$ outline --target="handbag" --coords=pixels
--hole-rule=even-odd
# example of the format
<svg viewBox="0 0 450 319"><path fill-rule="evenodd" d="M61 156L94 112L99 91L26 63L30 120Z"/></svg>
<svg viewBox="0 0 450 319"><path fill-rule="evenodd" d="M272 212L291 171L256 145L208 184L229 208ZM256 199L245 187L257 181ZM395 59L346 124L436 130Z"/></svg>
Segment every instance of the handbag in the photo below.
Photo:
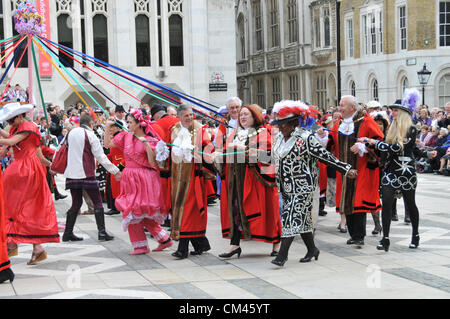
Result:
<svg viewBox="0 0 450 319"><path fill-rule="evenodd" d="M58 151L56 152L50 168L53 171L59 174L64 174L65 171L67 166L68 150L68 138L69 132L60 147Z"/></svg>

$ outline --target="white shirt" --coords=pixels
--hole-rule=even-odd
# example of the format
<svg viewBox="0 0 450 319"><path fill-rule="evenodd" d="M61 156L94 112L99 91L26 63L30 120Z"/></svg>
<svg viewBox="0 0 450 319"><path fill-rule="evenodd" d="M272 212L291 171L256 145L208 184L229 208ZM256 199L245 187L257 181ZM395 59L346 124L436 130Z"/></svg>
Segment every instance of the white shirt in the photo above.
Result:
<svg viewBox="0 0 450 319"><path fill-rule="evenodd" d="M346 118L345 117L339 127L339 132L343 133L345 135L350 135L354 133L354 121L353 121L355 113L350 117ZM365 144L358 142L354 144L359 147L359 157L363 157L365 153L368 153Z"/></svg>
<svg viewBox="0 0 450 319"><path fill-rule="evenodd" d="M64 173L64 177L72 179L85 179L90 172L85 172L85 167L84 165L86 160L92 161L96 160L110 173L114 175L118 173L119 169L113 164L110 161L104 153L103 148L99 140L92 130L81 128L83 127L78 127L71 130L66 137L68 136L68 152L67 167ZM85 150L85 131L91 146L90 150L94 158L89 155L87 148ZM61 144L65 142L65 140L61 142Z"/></svg>

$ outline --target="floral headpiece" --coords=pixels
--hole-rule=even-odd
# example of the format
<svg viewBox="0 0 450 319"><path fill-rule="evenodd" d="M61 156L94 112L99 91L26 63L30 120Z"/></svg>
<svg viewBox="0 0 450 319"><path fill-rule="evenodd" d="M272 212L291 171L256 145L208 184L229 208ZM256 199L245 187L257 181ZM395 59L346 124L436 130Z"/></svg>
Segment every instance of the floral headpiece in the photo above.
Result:
<svg viewBox="0 0 450 319"><path fill-rule="evenodd" d="M301 101L283 101L276 105L277 119L271 123L275 125L288 122L294 119L298 119L301 127L308 129L313 125L318 114L318 111L314 107L307 105Z"/></svg>
<svg viewBox="0 0 450 319"><path fill-rule="evenodd" d="M131 113L134 118L138 121L140 126L143 128L146 133L149 129L150 123L150 115L144 115L144 113L139 108Z"/></svg>
<svg viewBox="0 0 450 319"><path fill-rule="evenodd" d="M23 4L19 5L14 15L15 28L18 33L23 35L26 34L40 34L45 31L44 18L36 9L35 5L31 1L27 1Z"/></svg>

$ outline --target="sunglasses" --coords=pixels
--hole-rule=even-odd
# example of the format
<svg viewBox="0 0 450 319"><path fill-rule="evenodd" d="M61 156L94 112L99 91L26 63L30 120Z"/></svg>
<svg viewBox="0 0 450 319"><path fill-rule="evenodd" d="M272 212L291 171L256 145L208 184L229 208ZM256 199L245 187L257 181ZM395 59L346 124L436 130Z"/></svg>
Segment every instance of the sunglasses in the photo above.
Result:
<svg viewBox="0 0 450 319"><path fill-rule="evenodd" d="M16 116L12 118L7 120L6 122L9 124L13 124L15 120L17 117L18 116Z"/></svg>

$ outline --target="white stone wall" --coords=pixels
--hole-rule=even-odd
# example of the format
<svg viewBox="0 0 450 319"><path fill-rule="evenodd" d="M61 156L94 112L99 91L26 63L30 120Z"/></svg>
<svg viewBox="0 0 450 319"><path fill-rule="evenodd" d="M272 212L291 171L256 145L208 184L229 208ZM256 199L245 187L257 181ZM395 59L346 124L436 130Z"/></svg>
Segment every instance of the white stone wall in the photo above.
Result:
<svg viewBox="0 0 450 319"><path fill-rule="evenodd" d="M218 106L223 105L227 97L236 95L236 56L234 0L183 0L184 66L170 67L168 26L167 13L167 0L163 0L163 37L162 41L164 55L162 68L159 65L156 20L156 2L151 0L153 13L150 21L151 61L151 67L136 67L136 46L135 42L134 1L130 0L108 0L108 23L109 63L150 80L189 94ZM59 74L57 70L53 69L53 78L42 81L45 101L63 106L67 98L74 92ZM89 72L89 80L104 91L111 99L120 104L139 105L138 101L113 86L93 73ZM225 81L228 85L228 92L209 92L209 84L212 73L217 71L223 72ZM5 38L12 36L11 13L10 0L2 0L3 4L5 27ZM57 18L55 1L50 0L51 28L51 40L57 43ZM106 76L114 83L138 98L143 100L146 94L110 76ZM11 84L20 83L24 88L28 86L28 69L17 69ZM93 56L92 29L91 23L86 23L87 54ZM78 29L74 29L74 48L81 52L81 38ZM34 89L34 95L38 105L41 105L35 78ZM72 79L68 77L83 97L86 96L78 85ZM76 16L80 0L73 0L74 6L74 15ZM77 77L88 91L94 91L89 85ZM99 101L106 101L104 105L112 108L113 104L102 97ZM87 101L93 108L97 105L89 99ZM165 74L164 78L158 77L162 70ZM85 6L87 16L91 6ZM77 69L82 71L82 67L75 63ZM8 78L6 78L2 86L4 88ZM105 75L104 71L99 73ZM14 68L10 72L10 77Z"/></svg>

